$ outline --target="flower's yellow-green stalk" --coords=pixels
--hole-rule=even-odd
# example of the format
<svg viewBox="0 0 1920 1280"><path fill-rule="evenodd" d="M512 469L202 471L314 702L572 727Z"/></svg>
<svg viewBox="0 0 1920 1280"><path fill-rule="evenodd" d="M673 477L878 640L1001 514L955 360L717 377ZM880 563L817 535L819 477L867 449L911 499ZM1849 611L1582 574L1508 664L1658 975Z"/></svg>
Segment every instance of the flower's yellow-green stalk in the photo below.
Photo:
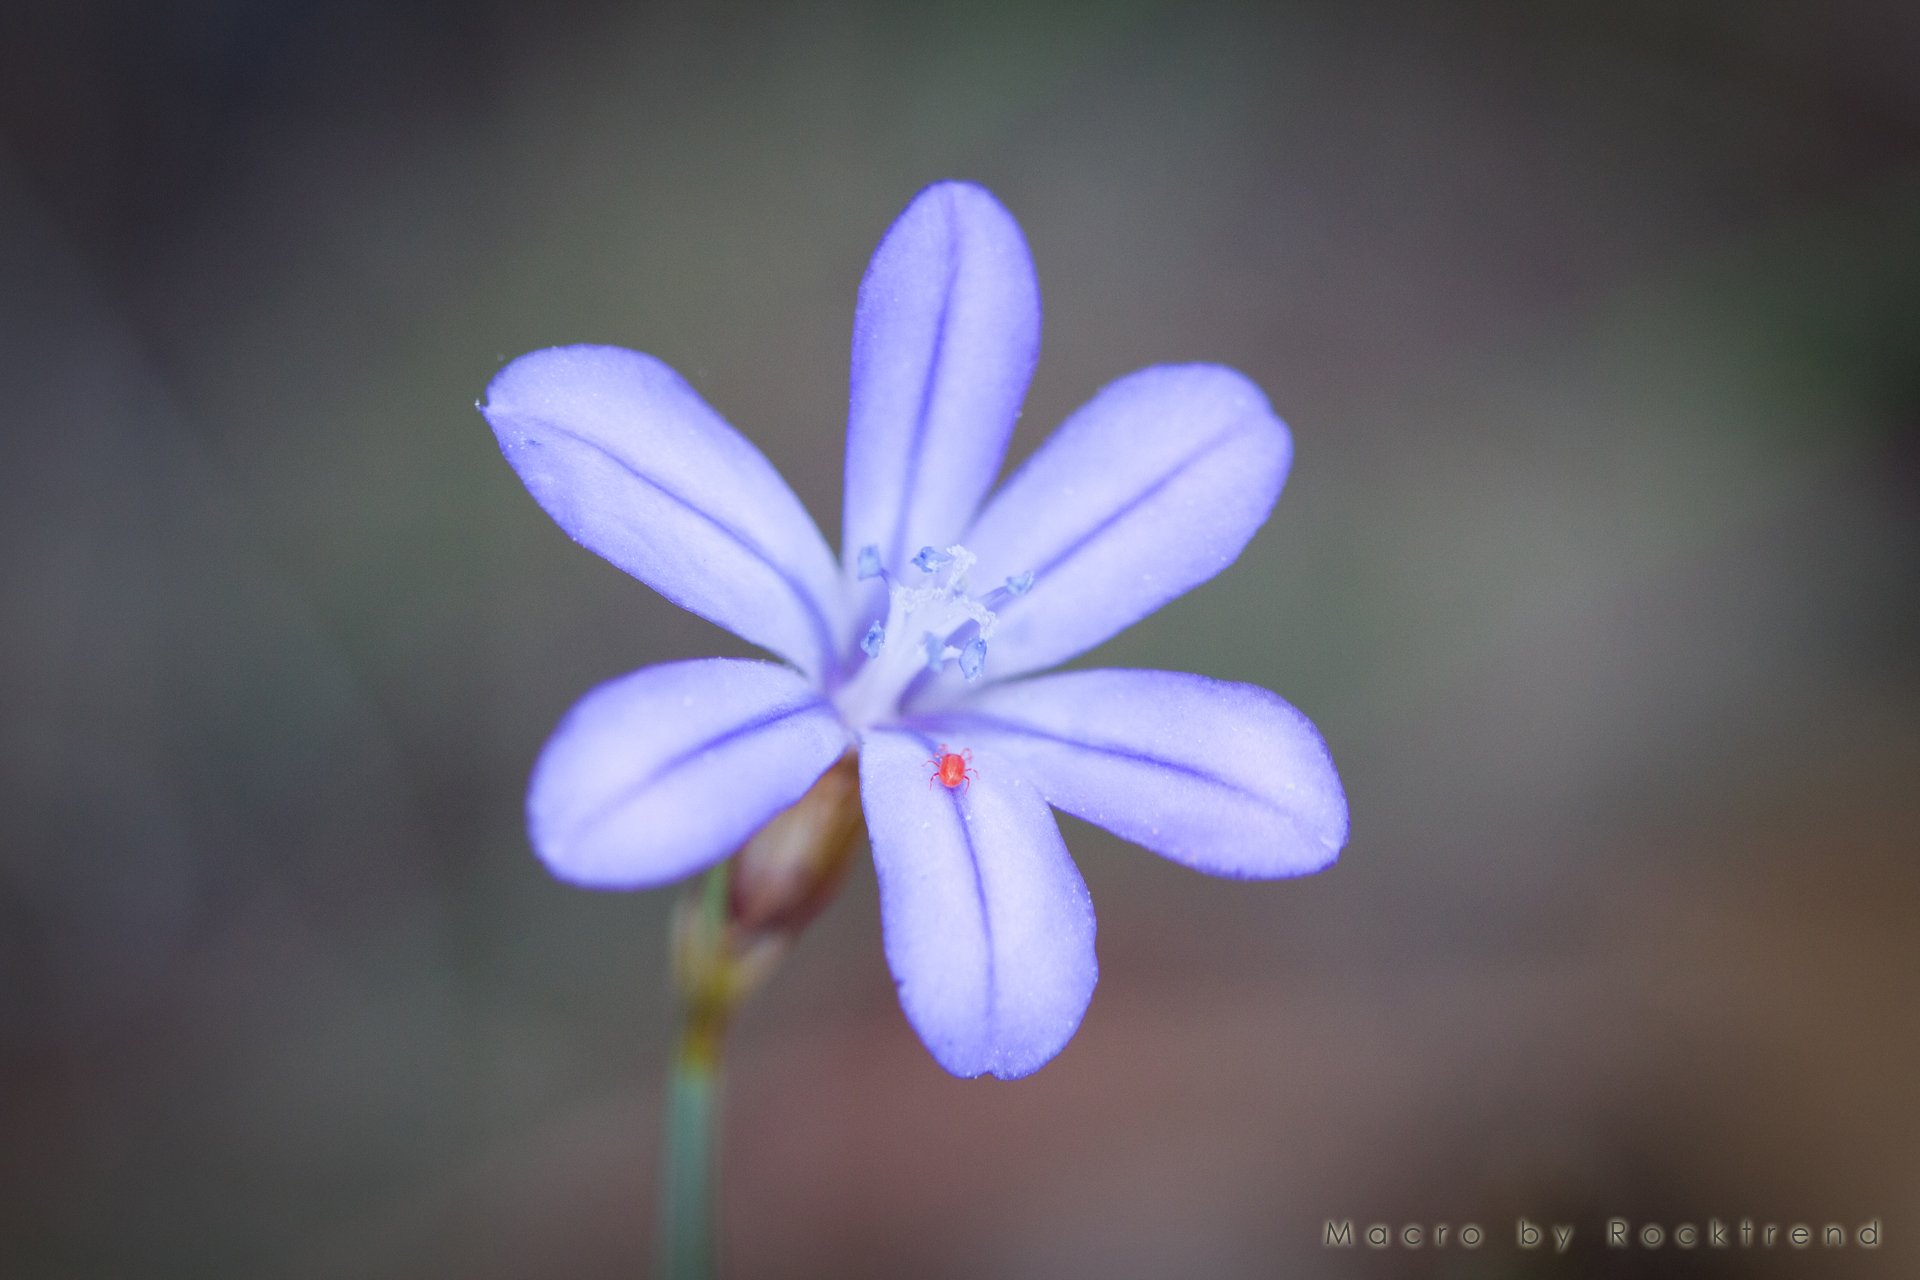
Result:
<svg viewBox="0 0 1920 1280"><path fill-rule="evenodd" d="M721 1070L725 1031L738 1004L766 981L800 933L836 894L864 826L859 804L857 757L850 753L817 781L801 800L768 823L731 859L708 871L677 906L672 929L673 971L681 1025L669 1081L659 1224L662 1274L675 1280L693 1280L714 1274Z"/></svg>

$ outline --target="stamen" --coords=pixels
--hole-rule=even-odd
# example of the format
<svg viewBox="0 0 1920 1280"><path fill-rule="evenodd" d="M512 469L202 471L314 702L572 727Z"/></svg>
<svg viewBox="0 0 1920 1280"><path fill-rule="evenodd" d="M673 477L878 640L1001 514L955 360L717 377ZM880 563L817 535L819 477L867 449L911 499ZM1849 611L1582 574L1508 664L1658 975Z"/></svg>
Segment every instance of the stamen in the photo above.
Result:
<svg viewBox="0 0 1920 1280"><path fill-rule="evenodd" d="M970 593L965 578L979 560L968 548L958 544L943 548L923 546L911 561L922 573L911 584L896 577L880 562L878 548L863 547L855 560L861 577L880 577L886 585L887 614L872 622L858 643L867 660L831 694L847 723L859 727L885 723L898 714L901 697L930 673L936 677L957 659L960 676L969 683L983 678L987 650L1000 619L995 609L1032 585L1033 573L1023 574L979 597Z"/></svg>
<svg viewBox="0 0 1920 1280"><path fill-rule="evenodd" d="M1016 597L1022 596L1032 589L1035 577L1034 571L1028 570L1018 575L1007 578L1005 584L1005 588L1010 595Z"/></svg>
<svg viewBox="0 0 1920 1280"><path fill-rule="evenodd" d="M966 644L959 656L959 666L964 679L971 683L978 680L981 674L987 647L985 640L977 635Z"/></svg>

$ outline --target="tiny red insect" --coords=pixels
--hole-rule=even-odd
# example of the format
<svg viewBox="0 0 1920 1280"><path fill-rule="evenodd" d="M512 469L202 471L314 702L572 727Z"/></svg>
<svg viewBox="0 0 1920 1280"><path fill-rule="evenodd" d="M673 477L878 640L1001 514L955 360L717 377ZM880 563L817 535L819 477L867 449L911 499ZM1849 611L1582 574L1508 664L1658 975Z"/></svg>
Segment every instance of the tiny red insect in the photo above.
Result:
<svg viewBox="0 0 1920 1280"><path fill-rule="evenodd" d="M970 781L978 775L972 764L972 754L970 749L963 749L958 753L951 752L946 743L941 743L937 754L925 762L935 770L929 780L929 789L936 781L950 789L970 789Z"/></svg>

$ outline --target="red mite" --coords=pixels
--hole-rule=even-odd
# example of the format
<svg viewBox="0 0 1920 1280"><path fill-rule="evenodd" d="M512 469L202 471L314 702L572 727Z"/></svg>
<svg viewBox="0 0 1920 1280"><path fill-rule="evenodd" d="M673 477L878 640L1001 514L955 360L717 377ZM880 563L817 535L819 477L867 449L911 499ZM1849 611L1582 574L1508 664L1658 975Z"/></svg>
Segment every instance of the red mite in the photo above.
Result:
<svg viewBox="0 0 1920 1280"><path fill-rule="evenodd" d="M978 776L972 764L972 754L970 749L963 749L958 753L951 752L943 742L938 748L938 754L925 762L935 770L929 780L929 788L937 781L949 789L968 789L972 779Z"/></svg>

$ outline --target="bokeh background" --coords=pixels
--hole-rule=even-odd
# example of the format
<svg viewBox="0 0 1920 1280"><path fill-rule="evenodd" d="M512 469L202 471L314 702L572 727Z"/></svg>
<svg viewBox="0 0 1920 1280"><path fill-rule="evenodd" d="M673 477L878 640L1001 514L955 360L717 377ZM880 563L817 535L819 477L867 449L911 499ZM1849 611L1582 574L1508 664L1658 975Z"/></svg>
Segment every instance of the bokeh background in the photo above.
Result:
<svg viewBox="0 0 1920 1280"><path fill-rule="evenodd" d="M552 883L527 850L519 813L527 768L553 721L592 683L651 661L747 650L568 542L524 494L472 406L501 362L533 347L591 339L662 355L764 449L836 534L851 303L872 244L916 188L948 175L989 184L1025 225L1046 298L1046 339L1014 457L1105 381L1156 360L1217 359L1250 373L1296 431L1296 467L1273 519L1231 571L1081 661L1190 669L1274 687L1323 727L1350 790L1354 839L1335 870L1291 884L1216 883L1067 822L1100 913L1102 983L1080 1035L1024 1083L952 1081L921 1050L892 998L866 865L742 1019L731 1048L725 1246L733 1275L788 1277L1909 1275L1920 1262L1920 864L1920 10L1903 3L874 5L868 8L345 0L15 0L0 11L0 766L0 1274L9 1277L619 1277L649 1262L671 893L597 896ZM1880 1252L1608 1253L1597 1235L1610 1216L1884 1225ZM1324 1219L1485 1225L1482 1252L1324 1250ZM1577 1226L1565 1258L1518 1252L1516 1215Z"/></svg>

